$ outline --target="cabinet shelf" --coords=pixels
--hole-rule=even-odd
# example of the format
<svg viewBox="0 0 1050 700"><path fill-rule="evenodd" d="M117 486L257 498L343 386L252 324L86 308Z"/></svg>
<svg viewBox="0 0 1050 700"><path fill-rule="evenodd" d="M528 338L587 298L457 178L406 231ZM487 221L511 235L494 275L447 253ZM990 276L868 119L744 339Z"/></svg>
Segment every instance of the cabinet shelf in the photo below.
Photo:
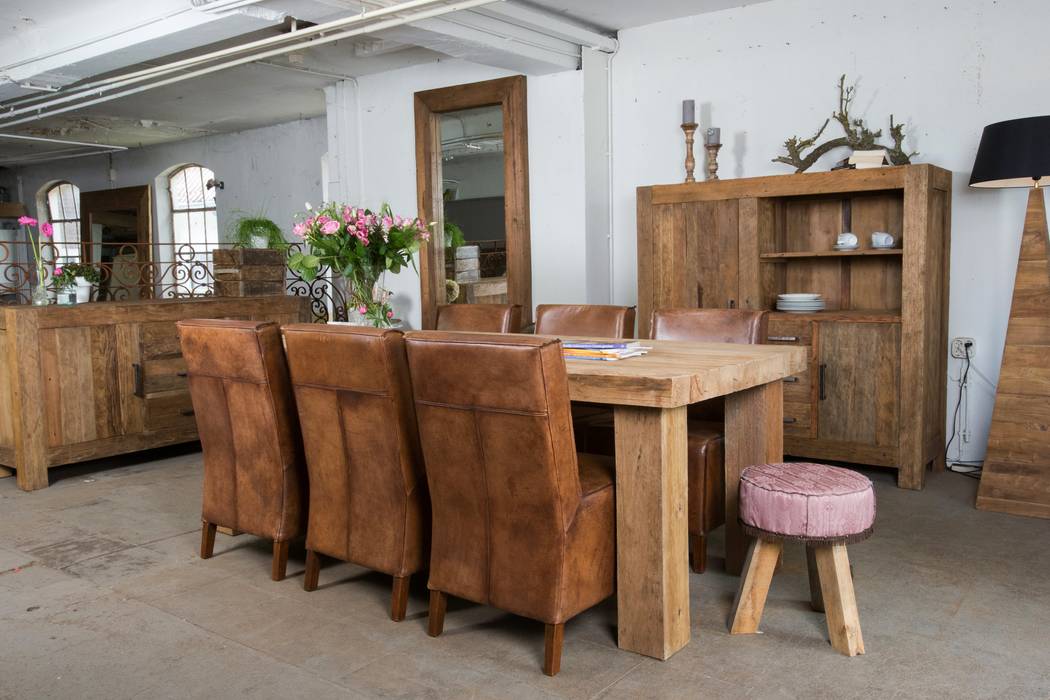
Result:
<svg viewBox="0 0 1050 700"><path fill-rule="evenodd" d="M879 310L857 310L853 309L841 310L830 310L808 313L798 313L781 311L773 309L770 313L770 317L787 321L792 320L809 321L868 323L901 323L901 309Z"/></svg>
<svg viewBox="0 0 1050 700"><path fill-rule="evenodd" d="M760 255L760 261L768 263L780 263L794 259L849 257L888 256L902 257L904 251L898 247L890 249L860 249L848 251L811 251L768 253Z"/></svg>

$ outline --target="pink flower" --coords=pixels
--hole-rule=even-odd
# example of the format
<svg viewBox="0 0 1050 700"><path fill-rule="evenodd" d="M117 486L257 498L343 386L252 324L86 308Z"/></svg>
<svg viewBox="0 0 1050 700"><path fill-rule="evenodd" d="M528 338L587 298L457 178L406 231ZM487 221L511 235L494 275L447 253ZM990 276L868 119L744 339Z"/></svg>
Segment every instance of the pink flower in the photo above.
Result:
<svg viewBox="0 0 1050 700"><path fill-rule="evenodd" d="M57 265L54 269L53 275L57 277L63 274L63 268L58 266Z"/></svg>
<svg viewBox="0 0 1050 700"><path fill-rule="evenodd" d="M365 305L361 305L357 309L359 313L363 315L367 313L367 308Z"/></svg>
<svg viewBox="0 0 1050 700"><path fill-rule="evenodd" d="M307 227L305 223L301 222L297 223L293 226L293 234L301 238L305 236Z"/></svg>
<svg viewBox="0 0 1050 700"><path fill-rule="evenodd" d="M389 216L384 216L381 222L381 226L384 232L388 232L393 225L393 219Z"/></svg>
<svg viewBox="0 0 1050 700"><path fill-rule="evenodd" d="M394 315L394 313L392 310L388 310L386 315L388 319L392 319Z"/></svg>
<svg viewBox="0 0 1050 700"><path fill-rule="evenodd" d="M20 225L27 226L33 226L37 225L38 221L31 217L23 215L24 216L19 217L18 222Z"/></svg>
<svg viewBox="0 0 1050 700"><path fill-rule="evenodd" d="M321 226L321 229L324 234L332 234L336 233L340 229L341 225L338 221L333 220L329 219L329 220L324 222Z"/></svg>
<svg viewBox="0 0 1050 700"><path fill-rule="evenodd" d="M40 227L40 233L44 236L49 238L53 236L53 228L52 224L48 222L44 222Z"/></svg>

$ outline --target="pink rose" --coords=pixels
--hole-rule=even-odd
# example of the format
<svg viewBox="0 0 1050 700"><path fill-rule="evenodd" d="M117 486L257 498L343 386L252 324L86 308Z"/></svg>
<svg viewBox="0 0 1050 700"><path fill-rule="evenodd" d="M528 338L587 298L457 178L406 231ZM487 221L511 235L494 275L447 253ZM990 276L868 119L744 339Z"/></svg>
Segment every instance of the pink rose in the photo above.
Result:
<svg viewBox="0 0 1050 700"><path fill-rule="evenodd" d="M388 319L392 319L394 315L394 313L392 310L388 310L386 315Z"/></svg>
<svg viewBox="0 0 1050 700"><path fill-rule="evenodd" d="M44 236L49 238L53 236L53 227L51 223L45 221L40 227L40 233Z"/></svg>
<svg viewBox="0 0 1050 700"><path fill-rule="evenodd" d="M306 225L301 222L293 225L293 234L301 238L305 237L306 231Z"/></svg>
<svg viewBox="0 0 1050 700"><path fill-rule="evenodd" d="M18 222L20 225L27 226L34 226L38 224L37 220L31 217L23 215L24 216L19 217Z"/></svg>
<svg viewBox="0 0 1050 700"><path fill-rule="evenodd" d="M330 235L336 233L340 228L340 223L334 220L329 219L329 220L323 223L321 227L322 233Z"/></svg>
<svg viewBox="0 0 1050 700"><path fill-rule="evenodd" d="M57 277L63 274L63 268L58 266L57 265L54 269L53 275Z"/></svg>
<svg viewBox="0 0 1050 700"><path fill-rule="evenodd" d="M362 305L357 308L359 313L363 315L367 313L367 307L363 305Z"/></svg>

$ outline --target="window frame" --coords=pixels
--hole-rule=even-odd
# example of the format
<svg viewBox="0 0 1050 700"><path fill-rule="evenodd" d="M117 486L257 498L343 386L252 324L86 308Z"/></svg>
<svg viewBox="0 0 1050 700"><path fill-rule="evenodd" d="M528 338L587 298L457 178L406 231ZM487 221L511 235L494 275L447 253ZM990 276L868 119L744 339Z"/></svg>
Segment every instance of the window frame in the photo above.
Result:
<svg viewBox="0 0 1050 700"><path fill-rule="evenodd" d="M61 257L63 264L78 263L84 258L84 245L82 225L82 213L81 188L68 180L59 180L48 185L44 190L43 197L47 212L47 221L54 227L59 224L58 230L62 231L62 240L58 241L53 238L51 242L57 263ZM67 186L73 190L74 198L75 218L66 218L66 213L63 206L62 217L57 217L51 202L51 196L53 192ZM65 237L68 224L75 224L76 237L72 240ZM76 252L71 255L59 255L60 247L69 247L74 246ZM62 196L60 192L57 198L61 206Z"/></svg>

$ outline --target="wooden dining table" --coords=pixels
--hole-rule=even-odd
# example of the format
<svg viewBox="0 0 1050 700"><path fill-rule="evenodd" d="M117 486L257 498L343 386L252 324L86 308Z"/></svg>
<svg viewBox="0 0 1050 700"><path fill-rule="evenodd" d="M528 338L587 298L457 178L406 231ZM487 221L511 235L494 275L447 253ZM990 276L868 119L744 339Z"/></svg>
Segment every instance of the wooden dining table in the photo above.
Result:
<svg viewBox="0 0 1050 700"><path fill-rule="evenodd" d="M738 575L743 567L747 542L739 524L737 498L740 472L748 465L783 460L783 379L806 370L807 349L798 347L643 340L652 349L645 355L613 362L567 359L571 400L612 406L615 413L618 646L663 661L685 646L690 640L690 607L688 557L687 434L687 405L725 396L726 569Z"/></svg>

